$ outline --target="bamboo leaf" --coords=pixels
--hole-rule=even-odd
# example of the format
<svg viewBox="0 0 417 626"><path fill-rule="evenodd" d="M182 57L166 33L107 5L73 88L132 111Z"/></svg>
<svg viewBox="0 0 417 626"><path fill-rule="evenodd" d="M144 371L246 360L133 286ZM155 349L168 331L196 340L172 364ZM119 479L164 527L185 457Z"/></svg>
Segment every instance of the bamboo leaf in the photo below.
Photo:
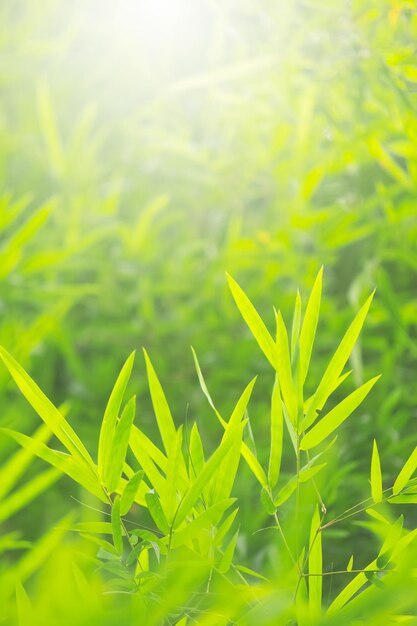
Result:
<svg viewBox="0 0 417 626"><path fill-rule="evenodd" d="M282 453L283 437L283 415L279 385L276 375L273 389L271 403L271 434L270 451L268 471L268 481L271 488L275 486L278 481L280 470Z"/></svg>
<svg viewBox="0 0 417 626"><path fill-rule="evenodd" d="M372 457L371 464L371 492L372 498L376 504L381 501L383 496L382 481L382 476L381 472L380 459L376 441L374 438L373 447Z"/></svg>
<svg viewBox="0 0 417 626"><path fill-rule="evenodd" d="M280 506L286 502L289 498L295 491L297 487L297 476L293 476L287 483L280 491L277 498L275 499L274 503L276 507ZM299 482L302 483L306 482L312 478L324 468L328 464L324 463L316 466L308 466L308 465L301 469L298 479Z"/></svg>
<svg viewBox="0 0 417 626"><path fill-rule="evenodd" d="M201 471L203 467L205 462L204 451L201 438L199 433L198 428L195 422L191 430L190 441L189 461L190 467L189 472L190 476L196 477Z"/></svg>
<svg viewBox="0 0 417 626"><path fill-rule="evenodd" d="M308 372L314 341L318 322L321 300L322 286L323 266L317 276L308 302L299 340L301 384L302 386L304 383Z"/></svg>
<svg viewBox="0 0 417 626"><path fill-rule="evenodd" d="M168 523L171 526L178 506L177 497L180 461L182 457L182 453L181 449L182 443L182 425L177 432L168 456L168 463L164 497L162 503Z"/></svg>
<svg viewBox="0 0 417 626"><path fill-rule="evenodd" d="M185 518L191 511L195 503L201 495L204 489L217 469L236 442L237 440L241 439L244 425L244 422L231 431L229 436L223 440L219 446L208 460L199 474L195 479L186 493L180 505L175 519L174 528L177 528Z"/></svg>
<svg viewBox="0 0 417 626"><path fill-rule="evenodd" d="M10 354L0 345L0 356L20 390L30 404L55 435L72 454L76 457L82 458L87 465L94 471L95 466L86 448L68 422L60 412L50 401L32 379Z"/></svg>
<svg viewBox="0 0 417 626"><path fill-rule="evenodd" d="M55 469L49 469L37 475L11 494L0 503L0 522L2 522L10 517L29 503L38 495L44 491L61 477L61 472Z"/></svg>
<svg viewBox="0 0 417 626"><path fill-rule="evenodd" d="M314 395L310 403L303 425L303 430L305 430L313 424L317 418L317 412L321 410L337 382L357 340L367 315L373 298L374 291L366 301L352 322L339 345L328 366Z"/></svg>
<svg viewBox="0 0 417 626"><path fill-rule="evenodd" d="M292 424L296 426L298 414L297 396L292 376L291 362L286 328L280 311L276 314L277 330L277 341L276 345L277 357L277 366L278 378L282 396L285 405Z"/></svg>
<svg viewBox="0 0 417 626"><path fill-rule="evenodd" d="M274 369L276 369L276 347L273 339L252 303L238 284L229 274L226 274L230 290L237 306L243 318L251 331L259 346L267 358Z"/></svg>
<svg viewBox="0 0 417 626"><path fill-rule="evenodd" d="M120 513L120 496L117 495L113 503L111 511L111 518L112 532L114 544L115 547L121 556L123 553L123 546L122 529Z"/></svg>
<svg viewBox="0 0 417 626"><path fill-rule="evenodd" d="M414 473L417 467L417 446L416 446L397 477L394 484L393 489L393 495L396 495L402 491L407 484L411 477Z"/></svg>
<svg viewBox="0 0 417 626"><path fill-rule="evenodd" d="M120 509L121 515L126 515L131 508L134 502L141 483L144 475L144 471L139 469L129 480L126 484L121 494L121 498Z"/></svg>
<svg viewBox="0 0 417 626"><path fill-rule="evenodd" d="M123 398L131 373L136 352L132 352L123 366L114 386L105 410L100 432L98 454L98 467L101 478L105 481L108 471L108 466L112 461L111 457L112 449L112 443L115 435L116 425Z"/></svg>
<svg viewBox="0 0 417 626"><path fill-rule="evenodd" d="M310 531L308 564L309 568L309 603L310 613L313 619L317 620L321 614L322 594L322 540L320 528L321 523L319 510L317 504L312 519Z"/></svg>
<svg viewBox="0 0 417 626"><path fill-rule="evenodd" d="M152 402L158 426L166 453L168 454L176 435L176 430L170 409L160 382L146 350L144 350L148 381Z"/></svg>
<svg viewBox="0 0 417 626"><path fill-rule="evenodd" d="M241 454L241 447L242 441L241 438L236 440L235 444L212 477L209 490L211 504L229 497L235 480ZM226 439L233 430L242 420L245 414L256 380L255 377L247 386L241 395L233 411L225 431L222 441Z"/></svg>
<svg viewBox="0 0 417 626"><path fill-rule="evenodd" d="M27 449L40 458L67 475L83 487L102 501L108 504L108 501L98 482L97 477L92 474L89 469L79 458L76 459L69 454L54 450L43 444L41 440L35 440L23 434L1 427L0 431L14 439L18 444Z"/></svg>
<svg viewBox="0 0 417 626"><path fill-rule="evenodd" d="M211 526L216 526L226 510L235 502L235 498L230 498L217 502L212 506L199 515L192 521L183 528L175 532L172 537L171 543L171 547L176 548L199 536L202 530Z"/></svg>
<svg viewBox="0 0 417 626"><path fill-rule="evenodd" d="M145 496L147 505L149 512L157 527L163 534L168 534L170 529L169 525L161 505L160 499L159 498L155 491L151 490Z"/></svg>
<svg viewBox="0 0 417 626"><path fill-rule="evenodd" d="M241 453L247 464L263 488L268 488L268 482L264 471L257 458L244 441L243 440L241 447ZM193 350L193 354L200 385L202 389L217 417L224 429L227 427L227 423L215 406L208 391L197 357Z"/></svg>
<svg viewBox="0 0 417 626"><path fill-rule="evenodd" d="M302 439L300 446L301 450L308 450L318 445L330 434L343 423L363 401L379 378L381 376L377 376L372 379L358 388L338 404L311 429Z"/></svg>
<svg viewBox="0 0 417 626"><path fill-rule="evenodd" d="M297 290L295 305L292 325L291 340L291 363L293 367L296 361L296 358L299 351L300 327L301 327L301 298L299 290Z"/></svg>
<svg viewBox="0 0 417 626"><path fill-rule="evenodd" d="M113 441L111 443L110 453L111 463L107 463L105 467L106 469L105 483L110 493L114 492L117 488L121 477L125 461L130 435L131 429L135 415L136 407L136 396L133 396L127 404L119 420L116 425Z"/></svg>
<svg viewBox="0 0 417 626"><path fill-rule="evenodd" d="M219 571L224 574L228 572L232 564L233 559L236 546L237 540L239 536L239 531L237 531L229 543L224 552L218 566Z"/></svg>

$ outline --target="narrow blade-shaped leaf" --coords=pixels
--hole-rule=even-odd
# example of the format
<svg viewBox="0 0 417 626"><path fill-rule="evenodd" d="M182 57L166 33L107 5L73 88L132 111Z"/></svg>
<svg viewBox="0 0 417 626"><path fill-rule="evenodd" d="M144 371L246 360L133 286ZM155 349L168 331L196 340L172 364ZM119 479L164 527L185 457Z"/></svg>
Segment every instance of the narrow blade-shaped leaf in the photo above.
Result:
<svg viewBox="0 0 417 626"><path fill-rule="evenodd" d="M109 457L112 461L105 464L105 483L110 493L114 492L117 488L121 477L128 447L131 429L135 415L136 407L136 396L133 396L127 404L119 420L116 425L113 440L111 441Z"/></svg>
<svg viewBox="0 0 417 626"><path fill-rule="evenodd" d="M321 268L318 274L311 292L303 322L299 342L300 364L300 384L304 384L308 371L314 342L319 316L321 300L322 286L323 268Z"/></svg>
<svg viewBox="0 0 417 626"><path fill-rule="evenodd" d="M46 396L37 385L25 371L17 362L4 348L0 346L0 356L20 390L30 404L55 435L74 456L81 457L93 469L94 464L86 448L78 436L65 418Z"/></svg>
<svg viewBox="0 0 417 626"><path fill-rule="evenodd" d="M176 430L170 409L160 382L146 350L144 351L149 387L153 406L158 426L166 453L168 454L176 435Z"/></svg>
<svg viewBox="0 0 417 626"><path fill-rule="evenodd" d="M408 459L402 469L398 475L393 487L393 494L396 495L405 487L417 468L417 446L416 446Z"/></svg>
<svg viewBox="0 0 417 626"><path fill-rule="evenodd" d="M309 605L311 617L315 620L321 615L322 593L322 541L320 528L321 522L318 506L316 506L311 523L309 545L309 556L308 560L309 574L308 584L309 590Z"/></svg>
<svg viewBox="0 0 417 626"><path fill-rule="evenodd" d="M236 444L214 474L211 480L209 492L210 492L210 503L225 499L229 497L234 483L239 463L241 452L241 445L242 441L238 439ZM238 424L241 422L245 414L256 380L255 377L247 386L241 395L233 411L224 434L222 441L224 441Z"/></svg>
<svg viewBox="0 0 417 626"><path fill-rule="evenodd" d="M226 548L219 563L218 568L219 571L224 574L228 572L232 564L235 550L237 542L239 535L239 530L234 535L229 543Z"/></svg>
<svg viewBox="0 0 417 626"><path fill-rule="evenodd" d="M325 403L333 389L336 382L340 376L345 365L348 360L362 328L372 301L374 293L372 293L366 301L354 319L344 336L330 362L311 401L303 424L303 429L305 430L314 423L317 418L317 412L322 409Z"/></svg>
<svg viewBox="0 0 417 626"><path fill-rule="evenodd" d="M192 521L183 528L175 532L172 537L171 543L171 547L176 548L199 536L202 530L211 526L216 526L226 510L235 502L235 498L230 498L218 502L199 515Z"/></svg>
<svg viewBox="0 0 417 626"><path fill-rule="evenodd" d="M282 396L285 405L290 419L294 426L297 422L297 414L298 410L297 403L297 396L292 375L291 361L290 356L287 331L280 311L279 310L276 317L277 327L277 342L276 346L277 354L277 366L278 378Z"/></svg>
<svg viewBox="0 0 417 626"><path fill-rule="evenodd" d="M283 437L283 415L280 392L277 377L276 377L273 389L271 403L271 434L270 451L268 473L268 481L271 488L275 486L278 481L280 470L282 453Z"/></svg>
<svg viewBox="0 0 417 626"><path fill-rule="evenodd" d="M120 513L120 496L117 495L113 503L111 511L111 518L112 530L114 545L120 555L124 554L123 553L123 548L122 529Z"/></svg>
<svg viewBox="0 0 417 626"><path fill-rule="evenodd" d="M301 298L299 290L297 290L295 305L293 317L291 337L291 363L293 368L299 351L300 330L301 324Z"/></svg>
<svg viewBox="0 0 417 626"><path fill-rule="evenodd" d="M9 429L1 428L0 431L14 439L18 444L27 449L32 453L67 475L102 501L108 503L107 499L99 484L97 477L93 475L83 461L68 454L51 449L39 440L35 440L25 435Z"/></svg>
<svg viewBox="0 0 417 626"><path fill-rule="evenodd" d="M244 424L244 422L238 426L226 437L208 460L200 473L196 478L185 495L180 505L175 519L174 528L177 528L185 518L191 511L195 503L200 496L213 475L231 449L236 443L236 441L241 440Z"/></svg>
<svg viewBox="0 0 417 626"><path fill-rule="evenodd" d="M146 501L149 512L157 527L162 533L167 534L169 533L170 527L163 510L161 504L160 500L158 496L155 491L151 491L146 494Z"/></svg>
<svg viewBox="0 0 417 626"><path fill-rule="evenodd" d="M111 460L111 450L116 428L116 424L126 387L130 377L136 352L132 352L124 364L114 386L107 404L104 415L100 432L98 455L98 466L101 477L105 480L107 471L107 467Z"/></svg>
<svg viewBox="0 0 417 626"><path fill-rule="evenodd" d="M371 464L371 471L370 475L371 483L371 493L373 501L376 503L381 502L383 494L382 483L382 478L380 460L377 444L375 439L373 443L373 448Z"/></svg>
<svg viewBox="0 0 417 626"><path fill-rule="evenodd" d="M126 484L121 494L121 500L120 509L121 515L126 515L131 508L134 502L142 480L144 475L144 471L139 469L129 480Z"/></svg>
<svg viewBox="0 0 417 626"><path fill-rule="evenodd" d="M300 445L300 449L307 450L313 448L319 444L330 434L345 420L349 417L352 413L362 402L380 377L381 376L377 376L361 386L344 399L316 424L303 438Z"/></svg>
<svg viewBox="0 0 417 626"><path fill-rule="evenodd" d="M164 496L162 503L168 523L171 527L178 504L177 501L177 495L179 479L179 469L182 458L182 452L181 448L182 444L182 425L177 432L168 456L168 462Z"/></svg>
<svg viewBox="0 0 417 626"><path fill-rule="evenodd" d="M275 343L273 339L255 308L247 296L235 280L227 273L227 278L230 290L237 306L243 318L251 331L259 346L267 358L274 369L276 368L276 350Z"/></svg>

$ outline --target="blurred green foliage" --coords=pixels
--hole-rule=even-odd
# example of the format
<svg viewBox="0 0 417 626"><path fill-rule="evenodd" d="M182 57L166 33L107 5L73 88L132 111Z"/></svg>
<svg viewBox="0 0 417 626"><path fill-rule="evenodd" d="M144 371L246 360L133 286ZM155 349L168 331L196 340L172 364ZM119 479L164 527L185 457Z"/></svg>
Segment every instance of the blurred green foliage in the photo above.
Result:
<svg viewBox="0 0 417 626"><path fill-rule="evenodd" d="M216 405L227 414L251 376L260 374L249 412L261 459L267 459L269 395L272 373L235 309L226 285L225 270L236 276L272 330L274 319L271 300L290 322L295 284L305 296L323 263L326 279L311 384L318 383L329 358L358 306L376 285L377 293L362 337L351 358L356 373L351 388L381 372L381 382L335 446L330 495L343 488L352 504L363 497L372 438L377 435L386 475L394 477L415 443L417 346L417 64L415 54L417 11L413 0L293 0L286 2L235 0L154 0L77 0L67 3L50 0L1 0L0 9L0 341L27 368L56 404L69 402L69 420L93 450L109 391L127 353L144 345L157 363L177 424L197 418L202 433L214 442L219 432L198 389L190 347L195 346ZM18 514L3 523L5 535L20 530L32 539L46 532L67 509L69 495L83 498L63 479L32 506L32 518ZM38 423L1 370L0 375L1 425L32 433ZM255 561L269 550L262 535L249 536L264 518L243 470L235 491L252 503L242 514L242 526ZM148 433L154 433L143 367L134 371L142 412L138 417ZM0 440L0 455L5 463L14 450L8 440ZM368 553L369 536L359 527L355 541ZM337 561L343 536L335 536L334 554Z"/></svg>

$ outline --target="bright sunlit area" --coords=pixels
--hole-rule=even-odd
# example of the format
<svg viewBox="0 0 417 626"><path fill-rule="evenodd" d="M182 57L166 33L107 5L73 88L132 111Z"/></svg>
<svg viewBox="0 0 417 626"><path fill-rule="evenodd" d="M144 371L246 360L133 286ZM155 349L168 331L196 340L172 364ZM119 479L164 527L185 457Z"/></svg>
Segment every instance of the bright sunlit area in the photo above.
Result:
<svg viewBox="0 0 417 626"><path fill-rule="evenodd" d="M417 61L417 8L414 0L0 0L0 626L417 626L417 455L415 425L417 406Z"/></svg>

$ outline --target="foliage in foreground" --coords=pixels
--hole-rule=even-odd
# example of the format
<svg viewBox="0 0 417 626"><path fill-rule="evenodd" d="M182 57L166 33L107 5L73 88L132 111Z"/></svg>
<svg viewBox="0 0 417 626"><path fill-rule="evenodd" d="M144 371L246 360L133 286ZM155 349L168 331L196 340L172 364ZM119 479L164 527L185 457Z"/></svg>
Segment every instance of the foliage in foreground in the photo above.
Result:
<svg viewBox="0 0 417 626"><path fill-rule="evenodd" d="M276 312L276 338L272 337L247 296L232 277L228 277L231 292L241 313L261 349L277 374L271 396L269 467L261 465L247 417L247 408L256 379L250 381L240 396L229 419L225 419L213 403L194 350L193 354L202 390L224 432L216 448L210 455L204 448L197 424L175 426L165 394L147 352L145 356L149 387L162 446L155 444L135 423L136 396L123 402L135 355L129 355L112 390L102 422L96 463L62 412L53 405L26 372L5 349L0 348L0 356L21 391L64 449L49 448L43 436L28 437L10 429L1 430L20 444L29 455L36 455L82 486L99 504L97 520L86 522L63 522L63 526L89 540L96 549L81 566L73 563L70 577L79 601L69 623L90 623L90 619L116 620L152 624L296 624L300 626L381 623L415 623L417 585L415 567L417 529L405 528L403 515L392 518L389 505L417 504L417 479L412 478L417 466L417 447L413 451L390 488L384 488L377 442L373 442L370 470L370 497L335 516L326 509L326 461L342 423L359 407L380 377L370 379L329 409L329 399L351 373L343 372L362 328L374 294L369 296L345 333L312 395L305 397L305 382L309 372L321 301L322 274L320 270L303 315L301 299L297 292L292 326L289 333L280 312ZM231 494L242 456L257 482L262 504L272 523L259 532L276 532L274 562L257 567L239 560L238 506L244 508ZM364 526L378 537L380 547L370 562L363 565L360 554L346 555L346 566L332 572L332 555L326 544L329 531L366 516ZM19 624L29 624L45 618L41 593L33 608L16 570L13 583L16 587ZM294 450L294 471L288 481L280 472L284 441ZM117 594L106 607L101 595L101 583L108 593ZM56 614L47 619L61 623ZM345 494L340 492L340 501L346 502Z"/></svg>

